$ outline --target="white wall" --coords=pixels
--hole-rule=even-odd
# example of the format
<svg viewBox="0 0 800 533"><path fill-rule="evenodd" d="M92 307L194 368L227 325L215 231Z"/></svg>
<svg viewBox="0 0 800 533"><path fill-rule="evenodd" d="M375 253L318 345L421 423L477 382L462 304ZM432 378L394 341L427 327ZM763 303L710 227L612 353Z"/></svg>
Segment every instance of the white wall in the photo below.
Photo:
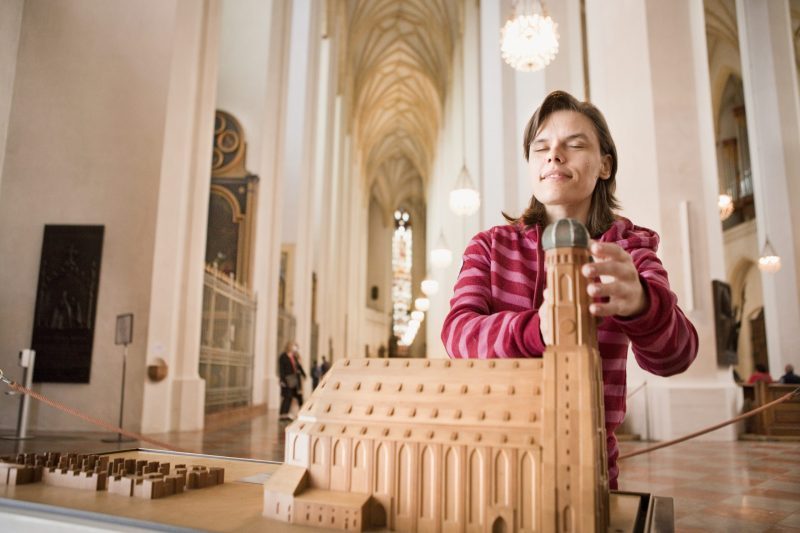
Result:
<svg viewBox="0 0 800 533"><path fill-rule="evenodd" d="M141 415L145 347L147 338L156 208L161 159L172 30L175 20L175 2L154 1L138 3L95 1L53 2L30 0L25 3L0 194L0 256L5 264L0 269L0 366L17 375L16 351L30 345L43 229L44 224L101 224L105 227L90 384L42 384L34 387L43 394L106 420L117 421L122 349L113 345L115 316L127 312L135 313L134 341L129 350L126 425L137 429ZM97 429L34 402L30 413L33 430ZM11 428L16 422L17 402L2 402L0 425Z"/></svg>

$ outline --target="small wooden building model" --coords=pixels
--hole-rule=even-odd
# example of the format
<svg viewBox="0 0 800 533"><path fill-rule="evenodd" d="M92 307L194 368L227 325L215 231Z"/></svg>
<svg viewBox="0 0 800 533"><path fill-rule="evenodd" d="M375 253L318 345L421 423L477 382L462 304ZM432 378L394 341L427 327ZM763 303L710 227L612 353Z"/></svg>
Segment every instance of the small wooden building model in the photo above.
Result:
<svg viewBox="0 0 800 533"><path fill-rule="evenodd" d="M588 236L583 226L573 221L560 221L545 231L548 285L553 293L552 326L555 342L540 359L452 360L412 359L358 359L337 361L301 411L299 418L286 429L285 464L265 483L263 515L286 522L356 531L378 526L399 531L484 532L509 531L532 532L604 532L608 524L608 488L601 370L594 319L589 315L585 281L579 267L589 261Z"/></svg>

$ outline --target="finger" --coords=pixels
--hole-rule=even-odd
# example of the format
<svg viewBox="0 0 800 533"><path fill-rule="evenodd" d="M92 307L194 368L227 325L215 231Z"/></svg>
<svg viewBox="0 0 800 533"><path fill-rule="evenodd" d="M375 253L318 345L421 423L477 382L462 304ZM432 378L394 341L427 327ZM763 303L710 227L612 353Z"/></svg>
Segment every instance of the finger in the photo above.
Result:
<svg viewBox="0 0 800 533"><path fill-rule="evenodd" d="M629 316L635 313L641 312L642 306L647 304L640 304L637 295L625 284L613 283L615 284L595 284L590 288L587 287L587 292L594 300L590 305L590 313L596 316L607 316L611 315L620 316ZM595 303L594 312L591 308Z"/></svg>
<svg viewBox="0 0 800 533"><path fill-rule="evenodd" d="M618 314L619 305L617 301L612 300L607 303L594 303L590 304L589 309L590 314L597 317L602 317L613 316Z"/></svg>
<svg viewBox="0 0 800 533"><path fill-rule="evenodd" d="M581 271L585 278L594 279L601 276L610 276L617 279L628 280L632 279L636 271L631 262L622 262L614 260L609 261L586 264L582 267Z"/></svg>
<svg viewBox="0 0 800 533"><path fill-rule="evenodd" d="M587 285L587 294L594 298L613 297L624 296L624 288L618 282L613 282L611 283L594 283Z"/></svg>
<svg viewBox="0 0 800 533"><path fill-rule="evenodd" d="M621 259L629 256L629 254L621 247L615 243L610 243L596 241L590 245L590 253L594 256L597 261L603 261L609 259Z"/></svg>

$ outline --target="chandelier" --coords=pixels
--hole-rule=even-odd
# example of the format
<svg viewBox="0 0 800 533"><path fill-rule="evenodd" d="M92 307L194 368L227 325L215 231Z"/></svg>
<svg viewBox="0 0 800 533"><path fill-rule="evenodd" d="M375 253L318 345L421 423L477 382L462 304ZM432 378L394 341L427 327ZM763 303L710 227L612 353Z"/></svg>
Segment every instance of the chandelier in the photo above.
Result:
<svg viewBox="0 0 800 533"><path fill-rule="evenodd" d="M439 287L439 282L429 277L421 282L421 290L425 296L432 296L438 293Z"/></svg>
<svg viewBox="0 0 800 533"><path fill-rule="evenodd" d="M730 217L733 214L734 208L733 200L731 196L727 194L720 194L718 200L718 205L720 220L723 221Z"/></svg>
<svg viewBox="0 0 800 533"><path fill-rule="evenodd" d="M441 232L435 248L431 250L430 255L431 264L432 264L434 268L440 269L448 267L452 261L452 252L448 247L444 237L443 230Z"/></svg>
<svg viewBox="0 0 800 533"><path fill-rule="evenodd" d="M503 59L513 68L520 71L531 72L545 68L555 57L559 49L557 25L546 13L541 0L516 0L512 16L501 30L501 51Z"/></svg>
<svg viewBox="0 0 800 533"><path fill-rule="evenodd" d="M779 271L781 267L780 255L779 257L767 237L764 247L758 260L758 267L762 272L771 273L775 273Z"/></svg>
<svg viewBox="0 0 800 533"><path fill-rule="evenodd" d="M454 188L449 195L449 204L452 211L459 216L468 216L473 214L480 208L480 194L475 188L465 164L464 164L456 181Z"/></svg>

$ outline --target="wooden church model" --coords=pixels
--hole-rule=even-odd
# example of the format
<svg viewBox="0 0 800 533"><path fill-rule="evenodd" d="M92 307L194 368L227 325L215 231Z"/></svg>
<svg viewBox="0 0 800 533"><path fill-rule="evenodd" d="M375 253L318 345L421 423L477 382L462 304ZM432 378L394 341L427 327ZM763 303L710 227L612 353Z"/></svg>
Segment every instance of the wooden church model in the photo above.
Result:
<svg viewBox="0 0 800 533"><path fill-rule="evenodd" d="M356 531L377 527L400 531L463 532L597 532L607 530L609 498L601 368L597 345L595 320L588 312L587 282L579 268L590 260L588 232L580 223L566 219L547 227L543 236L547 269L547 284L552 294L550 319L554 342L540 359L446 360L420 359L355 359L337 361L286 432L285 463L264 483L264 516L291 523Z"/></svg>

